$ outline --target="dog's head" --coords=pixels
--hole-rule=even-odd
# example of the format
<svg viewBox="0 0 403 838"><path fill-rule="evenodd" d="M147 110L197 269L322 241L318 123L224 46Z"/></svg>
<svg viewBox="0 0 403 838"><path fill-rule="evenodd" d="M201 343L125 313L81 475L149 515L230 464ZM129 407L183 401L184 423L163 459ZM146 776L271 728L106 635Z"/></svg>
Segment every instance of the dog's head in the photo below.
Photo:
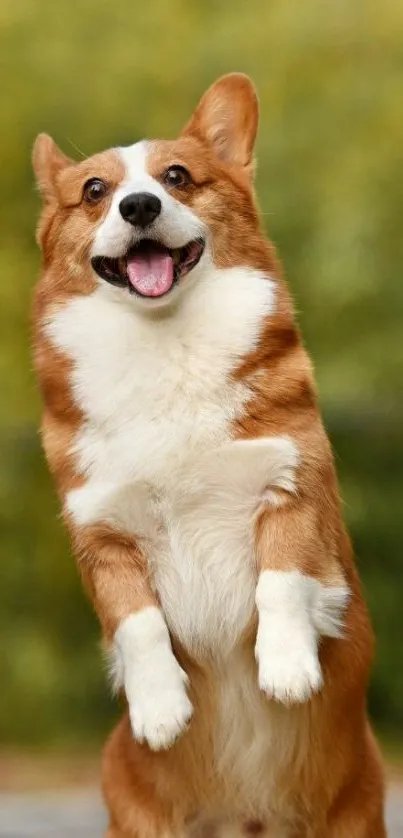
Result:
<svg viewBox="0 0 403 838"><path fill-rule="evenodd" d="M206 93L178 139L174 141L145 140L128 147L112 149L76 163L67 158L47 135L40 135L36 140L33 156L34 169L45 206L37 236L44 253L45 266L56 262L64 277L82 278L83 284L107 283L119 293L149 306L165 305L176 299L183 290L199 280L212 261L218 268L247 264L253 267L264 267L258 217L253 198L253 150L258 120L258 102L252 83L243 74L231 74L221 78Z"/></svg>

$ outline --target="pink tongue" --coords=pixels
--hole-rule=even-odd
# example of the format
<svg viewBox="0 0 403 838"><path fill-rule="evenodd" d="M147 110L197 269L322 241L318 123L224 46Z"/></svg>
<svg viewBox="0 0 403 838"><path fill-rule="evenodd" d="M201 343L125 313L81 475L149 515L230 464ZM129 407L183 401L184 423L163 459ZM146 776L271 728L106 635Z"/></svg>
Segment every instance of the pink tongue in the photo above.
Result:
<svg viewBox="0 0 403 838"><path fill-rule="evenodd" d="M150 297L158 297L164 294L171 288L174 278L173 262L171 256L165 253L152 252L146 253L143 252L130 257L127 262L127 272L130 283L140 294Z"/></svg>

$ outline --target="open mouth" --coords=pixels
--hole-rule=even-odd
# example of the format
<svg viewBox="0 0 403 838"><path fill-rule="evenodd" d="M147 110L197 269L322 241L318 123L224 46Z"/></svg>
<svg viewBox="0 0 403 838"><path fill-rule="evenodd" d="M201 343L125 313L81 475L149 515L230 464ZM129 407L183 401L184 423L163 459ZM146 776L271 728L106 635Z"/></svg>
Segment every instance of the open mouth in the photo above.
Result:
<svg viewBox="0 0 403 838"><path fill-rule="evenodd" d="M176 283L193 269L199 261L204 251L204 241L200 239L193 240L181 248L171 249L155 241L144 239L137 245L129 249L124 256L117 258L98 256L91 258L92 266L99 276L114 285L128 288L130 292L146 298L157 298L169 293Z"/></svg>

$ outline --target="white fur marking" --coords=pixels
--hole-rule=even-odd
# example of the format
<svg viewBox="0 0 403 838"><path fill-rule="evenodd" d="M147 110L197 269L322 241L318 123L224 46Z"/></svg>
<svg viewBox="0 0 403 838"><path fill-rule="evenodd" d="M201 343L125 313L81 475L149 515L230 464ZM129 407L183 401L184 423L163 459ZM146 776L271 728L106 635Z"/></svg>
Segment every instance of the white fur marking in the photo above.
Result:
<svg viewBox="0 0 403 838"><path fill-rule="evenodd" d="M249 652L239 646L217 666L218 712L214 737L215 759L218 773L231 788L237 788L236 803L239 815L244 819L261 817L273 830L273 835L277 836L278 820L276 813L280 807L283 817L285 800L281 798L281 806L276 790L278 779L295 758L296 750L301 739L300 719L291 709L278 702L269 701L259 689L256 676L256 664ZM232 796L231 807L233 812L234 800ZM271 813L269 818L268 805Z"/></svg>
<svg viewBox="0 0 403 838"><path fill-rule="evenodd" d="M259 686L268 696L285 703L304 702L322 687L322 675L318 655L318 640L321 633L339 637L342 614L348 600L348 589L340 587L328 588L316 580L297 571L284 572L266 570L261 575L255 592L259 618L256 646L256 656L259 668Z"/></svg>
<svg viewBox="0 0 403 838"><path fill-rule="evenodd" d="M159 609L155 607L147 607L135 614L130 615L121 624L115 634L115 648L118 661L117 670L122 672L124 685L129 707L130 718L134 737L140 742L146 741L152 750L168 749L185 728L192 715L192 706L186 693L187 675L180 667L173 653L166 624Z"/></svg>
<svg viewBox="0 0 403 838"><path fill-rule="evenodd" d="M71 515L78 526L84 526L99 522L104 522L115 528L134 533L140 538L145 537L152 532L156 525L149 493L145 485L138 483L101 482L97 483L89 480L82 486L69 492L66 497L65 506L67 512Z"/></svg>

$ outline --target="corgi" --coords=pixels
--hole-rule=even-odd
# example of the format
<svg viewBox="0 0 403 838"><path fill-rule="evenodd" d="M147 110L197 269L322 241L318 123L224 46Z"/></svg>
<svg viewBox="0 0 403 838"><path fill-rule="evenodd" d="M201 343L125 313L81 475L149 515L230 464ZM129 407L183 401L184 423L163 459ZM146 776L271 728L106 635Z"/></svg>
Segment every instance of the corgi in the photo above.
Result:
<svg viewBox="0 0 403 838"><path fill-rule="evenodd" d="M272 244L264 237L254 196L254 147L258 122L258 99L250 79L237 73L224 76L209 88L176 141L145 140L123 148L113 148L77 163L65 157L47 134L38 136L32 163L44 204L37 235L44 263L35 297L34 358L44 404L42 439L83 581L95 606L109 652L115 686L123 695L126 711L103 751L103 788L110 819L107 838L185 838L189 836L265 835L274 838L380 838L384 837L382 763L366 715L366 689L373 651L372 633L341 512L332 453L319 414L311 365L299 334L289 293Z"/></svg>

